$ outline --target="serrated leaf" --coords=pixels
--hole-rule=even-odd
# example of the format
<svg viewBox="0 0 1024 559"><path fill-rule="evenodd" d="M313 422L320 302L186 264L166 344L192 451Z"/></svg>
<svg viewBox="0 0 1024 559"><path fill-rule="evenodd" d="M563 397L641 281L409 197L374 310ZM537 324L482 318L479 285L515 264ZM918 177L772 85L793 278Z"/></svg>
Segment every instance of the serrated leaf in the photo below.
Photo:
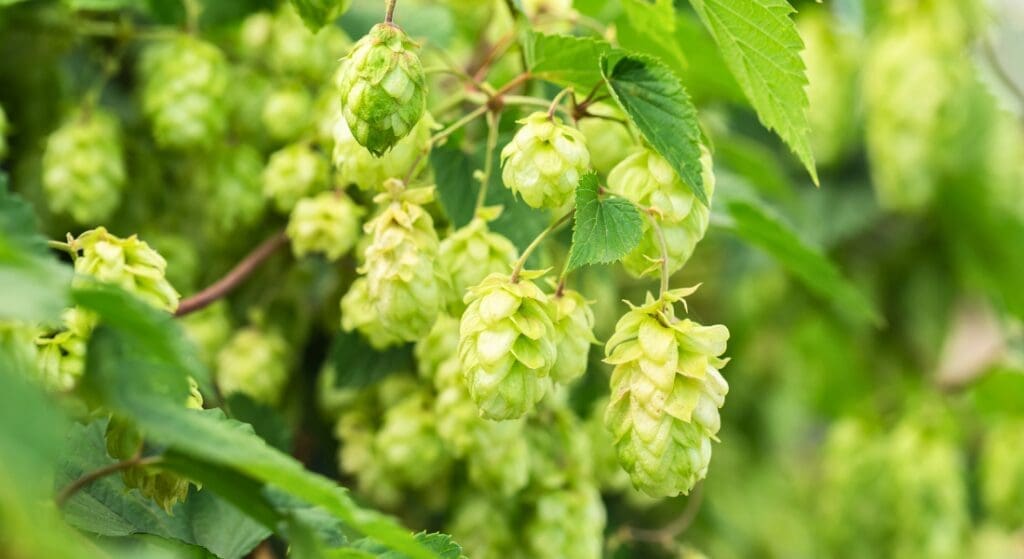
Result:
<svg viewBox="0 0 1024 559"><path fill-rule="evenodd" d="M618 58L622 55L621 51L612 47L607 41L591 37L577 37L565 35L552 35L528 31L523 42L527 64L533 76L564 86L573 85L585 94L603 79L598 62L602 57Z"/></svg>
<svg viewBox="0 0 1024 559"><path fill-rule="evenodd" d="M616 62L606 58L601 60L602 74L613 96L646 140L661 156L665 158L702 203L709 204L703 183L701 170L700 131L695 108L677 76L660 61L645 56L629 55Z"/></svg>
<svg viewBox="0 0 1024 559"><path fill-rule="evenodd" d="M352 0L290 0L292 4L309 30L315 33L325 26L337 20L350 6Z"/></svg>
<svg viewBox="0 0 1024 559"><path fill-rule="evenodd" d="M615 262L623 257L636 247L642 236L642 217L638 209L629 201L617 198L608 198L602 199L599 193L599 182L596 173L589 173L582 177L576 191L576 204L575 221L571 248L569 256L568 269L573 270L586 265Z"/></svg>
<svg viewBox="0 0 1024 559"><path fill-rule="evenodd" d="M415 537L441 559L459 559L464 557L462 547L455 543L451 536L446 534L419 532ZM353 543L351 548L363 552L369 552L369 556L381 559L408 559L405 555L389 550L378 542L371 539L364 539Z"/></svg>
<svg viewBox="0 0 1024 559"><path fill-rule="evenodd" d="M719 46L726 64L756 111L762 123L779 134L805 166L816 185L818 178L809 140L810 129L807 117L808 99L804 88L808 85L804 63L800 56L803 43L790 16L795 11L786 0L689 0L696 12Z"/></svg>
<svg viewBox="0 0 1024 559"><path fill-rule="evenodd" d="M881 316L872 302L849 280L838 269L820 250L804 242L788 224L764 209L762 205L743 200L735 199L726 201L725 206L732 221L730 229L738 236L767 252L811 291L828 300L841 312L854 320L870 322L878 326L882 321Z"/></svg>

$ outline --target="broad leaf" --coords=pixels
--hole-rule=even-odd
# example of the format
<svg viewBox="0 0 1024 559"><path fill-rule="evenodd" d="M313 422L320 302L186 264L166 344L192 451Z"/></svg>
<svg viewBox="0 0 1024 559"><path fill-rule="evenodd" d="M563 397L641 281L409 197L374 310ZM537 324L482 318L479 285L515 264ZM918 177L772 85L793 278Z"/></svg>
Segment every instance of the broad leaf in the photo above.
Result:
<svg viewBox="0 0 1024 559"><path fill-rule="evenodd" d="M629 201L617 198L604 198L600 196L598 178L595 173L590 173L582 177L576 191L576 209L574 230L567 269L572 270L586 265L615 262L623 257L636 247L642 236L642 217L638 209Z"/></svg>
<svg viewBox="0 0 1024 559"><path fill-rule="evenodd" d="M373 384L392 373L410 370L413 365L411 346L406 345L379 351L371 347L361 336L354 332L339 331L332 344L329 358L335 369L335 386L339 388L362 388Z"/></svg>
<svg viewBox="0 0 1024 559"><path fill-rule="evenodd" d="M351 0L290 0L292 4L308 28L315 33L325 26L335 21L347 10L351 3Z"/></svg>
<svg viewBox="0 0 1024 559"><path fill-rule="evenodd" d="M690 0L695 10L718 44L726 63L765 126L775 131L791 148L805 166L816 184L818 179L809 141L810 130L807 117L808 99L804 88L808 84L804 65L800 55L803 43L790 16L794 11L786 0Z"/></svg>
<svg viewBox="0 0 1024 559"><path fill-rule="evenodd" d="M674 169L702 203L709 203L702 180L700 156L700 131L695 109L678 77L661 62L651 58L632 55L621 59L613 64L611 59L601 59L604 77L614 97L650 145L671 164Z"/></svg>
<svg viewBox="0 0 1024 559"><path fill-rule="evenodd" d="M619 19L619 23L616 28L618 41L621 46L631 51L655 56L677 71L687 67L687 58L682 49L682 44L676 38L676 11L671 0L657 0L653 3L646 0L621 0L625 17Z"/></svg>
<svg viewBox="0 0 1024 559"><path fill-rule="evenodd" d="M606 41L597 38L562 35L550 35L534 32L528 32L524 40L524 51L531 75L560 85L576 87L580 93L587 93L593 87L601 82L602 75L597 61L604 57L618 58L622 53L614 48Z"/></svg>
<svg viewBox="0 0 1024 559"><path fill-rule="evenodd" d="M474 178L475 165L473 159L456 145L449 142L432 149L429 155L430 163L434 171L438 199L453 226L457 228L468 224L473 217L474 207L479 187L479 181Z"/></svg>
<svg viewBox="0 0 1024 559"><path fill-rule="evenodd" d="M461 546L454 542L450 536L445 534L420 532L416 535L416 539L422 543L442 559L460 559L463 555ZM380 559L408 559L404 555L390 550L371 539L364 539L353 543L352 547L357 550L369 552L371 557L376 557Z"/></svg>

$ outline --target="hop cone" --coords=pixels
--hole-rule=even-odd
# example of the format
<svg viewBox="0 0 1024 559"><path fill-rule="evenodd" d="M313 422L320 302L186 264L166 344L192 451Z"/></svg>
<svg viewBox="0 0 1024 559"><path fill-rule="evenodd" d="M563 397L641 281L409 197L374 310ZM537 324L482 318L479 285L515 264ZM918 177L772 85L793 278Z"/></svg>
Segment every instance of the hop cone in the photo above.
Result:
<svg viewBox="0 0 1024 559"><path fill-rule="evenodd" d="M398 141L390 151L378 157L370 153L356 139L344 118L338 118L335 122L333 132L333 161L344 184L356 184L360 189L374 191L382 190L386 179L405 177L430 146L430 140L433 130L438 126L429 113L425 113L409 134Z"/></svg>
<svg viewBox="0 0 1024 559"><path fill-rule="evenodd" d="M57 130L48 139L43 158L42 182L47 198L48 207L54 212L70 214L77 223L91 224L107 220L119 205L126 177L120 126L114 115L95 107L91 111L75 113Z"/></svg>
<svg viewBox="0 0 1024 559"><path fill-rule="evenodd" d="M982 500L990 516L1005 527L1015 529L1024 526L1024 456L1020 453L1024 445L1024 421L1005 421L992 428L986 435L980 462Z"/></svg>
<svg viewBox="0 0 1024 559"><path fill-rule="evenodd" d="M551 305L554 310L554 323L556 334L556 350L557 356L551 375L555 382L566 384L582 376L586 370L590 345L598 343L593 333L595 318L589 304L579 292L568 289L550 296Z"/></svg>
<svg viewBox="0 0 1024 559"><path fill-rule="evenodd" d="M467 447L466 457L469 479L474 486L491 493L507 497L514 496L527 486L530 480L531 466L531 448L524 434L524 420L493 422L476 417L476 423L471 433L471 445Z"/></svg>
<svg viewBox="0 0 1024 559"><path fill-rule="evenodd" d="M456 506L450 522L446 529L463 548L467 557L475 559L516 559L522 557L514 551L523 547L522 537L517 533L518 520L514 504L503 500L496 500L476 492L468 492Z"/></svg>
<svg viewBox="0 0 1024 559"><path fill-rule="evenodd" d="M304 198L297 203L290 216L286 232L291 241L293 252L300 257L310 253L322 253L331 261L336 260L349 251L354 245L359 234L360 216L363 210L341 191L325 192L311 198Z"/></svg>
<svg viewBox="0 0 1024 559"><path fill-rule="evenodd" d="M342 298L340 303L341 313L341 327L347 332L357 331L376 349L381 350L403 342L384 326L369 294L368 280L364 277L359 277L353 282L348 291Z"/></svg>
<svg viewBox="0 0 1024 559"><path fill-rule="evenodd" d="M426 101L426 80L420 60L414 51L416 46L399 27L383 22L374 26L365 37L359 40L343 60L339 80L343 116L357 141L374 155L382 156L411 131L424 113Z"/></svg>
<svg viewBox="0 0 1024 559"><path fill-rule="evenodd" d="M329 176L328 164L321 155L306 143L297 143L286 147L272 154L268 164L263 173L263 192L265 196L272 199L277 209L283 212L290 212L301 198L313 195L327 188Z"/></svg>
<svg viewBox="0 0 1024 559"><path fill-rule="evenodd" d="M432 381L435 389L434 410L438 435L452 454L459 457L463 456L474 443L474 435L484 421L480 419L476 406L470 396L463 380L461 365L458 357L459 321L443 312L438 317L430 333L416 343L415 352L418 370L421 377Z"/></svg>
<svg viewBox="0 0 1024 559"><path fill-rule="evenodd" d="M381 323L396 336L404 340L413 341L425 335L429 332L443 305L445 284L435 267L439 245L432 219L422 206L433 198L432 189L407 190L397 181L390 182L390 192L378 195L375 200L382 208L380 213L365 226L365 231L373 237L365 252L365 262L359 271L366 274L369 295L380 316Z"/></svg>
<svg viewBox="0 0 1024 559"><path fill-rule="evenodd" d="M520 121L522 125L510 143L502 150L501 157L503 169L502 177L505 185L532 207L557 209L565 206L572 198L581 175L586 172L590 164L590 157L584 137L578 130L563 124L557 117L549 117L545 112L537 112Z"/></svg>
<svg viewBox="0 0 1024 559"><path fill-rule="evenodd" d="M50 336L41 337L36 340L37 348L37 367L42 385L48 389L57 392L66 392L75 388L78 380L85 373L86 347L89 339L71 331L62 331Z"/></svg>
<svg viewBox="0 0 1024 559"><path fill-rule="evenodd" d="M221 390L226 396L237 392L245 394L254 400L273 406L278 404L281 398L289 377L288 356L288 347L286 341L277 333L250 326L237 331L217 355L216 379Z"/></svg>
<svg viewBox="0 0 1024 559"><path fill-rule="evenodd" d="M534 420L528 424L525 432L530 450L530 470L531 486L547 490L559 489L580 480L593 480L593 457L589 439L586 434L584 425L565 402L559 402L559 398L549 398L543 405L543 413L538 415L545 418L545 422Z"/></svg>
<svg viewBox="0 0 1024 559"><path fill-rule="evenodd" d="M541 559L600 559L604 542L603 534L606 520L605 507L597 488L585 482L572 487L543 494L537 500L532 518L526 528L526 540L534 558Z"/></svg>
<svg viewBox="0 0 1024 559"><path fill-rule="evenodd" d="M132 293L153 306L172 313L177 309L180 296L166 279L166 262L163 257L135 235L123 239L110 234L103 226L85 232L72 242L72 248L82 253L75 261L74 267L77 274L90 276L100 281L116 285Z"/></svg>
<svg viewBox="0 0 1024 559"><path fill-rule="evenodd" d="M304 87L292 84L278 89L270 93L265 100L261 114L261 121L272 139L285 142L297 140L311 123L312 109L313 102L309 93Z"/></svg>
<svg viewBox="0 0 1024 559"><path fill-rule="evenodd" d="M522 416L543 397L550 382L548 376L556 360L555 333L546 296L531 280L541 276L542 272L522 272L518 282L513 283L507 274L491 274L479 285L470 289L465 299L468 306L461 319L459 353L462 366L471 395L479 407L482 416L489 419L510 419Z"/></svg>
<svg viewBox="0 0 1024 559"><path fill-rule="evenodd" d="M0 162L7 156L9 149L6 137L9 131L9 124L7 116L2 106L0 106Z"/></svg>
<svg viewBox="0 0 1024 559"><path fill-rule="evenodd" d="M162 147L176 149L190 149L214 146L226 129L228 111L224 104L229 78L229 69L223 54L214 46L190 36L181 36L175 39L152 44L143 53L141 62L143 110L151 122L156 141Z"/></svg>
<svg viewBox="0 0 1024 559"><path fill-rule="evenodd" d="M457 230L440 243L439 265L450 276L452 289L448 305L450 311L458 317L465 309L464 297L468 289L479 284L491 273L507 273L513 266L518 258L518 251L514 244L505 237L490 231L487 225L487 217L498 217L494 211L487 211L485 216L478 216L465 226Z"/></svg>
<svg viewBox="0 0 1024 559"><path fill-rule="evenodd" d="M208 163L208 167L203 169L199 182L199 190L206 200L202 207L207 212L206 219L207 224L215 237L239 232L237 230L253 225L262 217L266 203L262 190L263 162L259 151L251 146L245 144L226 149Z"/></svg>
<svg viewBox="0 0 1024 559"><path fill-rule="evenodd" d="M394 478L402 481L404 485L415 488L424 488L444 475L450 463L450 457L436 431L431 401L421 392L409 396L387 410L380 430L377 434L375 443L377 457Z"/></svg>
<svg viewBox="0 0 1024 559"><path fill-rule="evenodd" d="M628 157L616 166L608 175L608 185L614 192L631 200L644 207L654 207L660 212L659 221L667 245L670 274L678 271L691 256L698 242L704 237L709 221L709 208L698 201L690 189L678 176L666 160L649 149L644 149ZM627 271L638 277L658 270L661 257L661 244L656 232L645 219L645 231L638 246L623 259L623 264ZM702 146L702 174L705 192L710 200L714 190L714 178L710 151Z"/></svg>
<svg viewBox="0 0 1024 559"><path fill-rule="evenodd" d="M711 456L711 444L720 426L719 411L729 387L718 371L727 362L719 356L725 351L728 330L720 325L705 327L687 319L679 320L674 317L671 306L696 289L670 290L658 301L649 295L643 306L634 307L620 319L615 333L606 346L606 362L614 366L611 381L611 397L605 416L605 424L613 434L620 462L629 474L636 488L651 496L672 496L689 492L695 483L705 477Z"/></svg>

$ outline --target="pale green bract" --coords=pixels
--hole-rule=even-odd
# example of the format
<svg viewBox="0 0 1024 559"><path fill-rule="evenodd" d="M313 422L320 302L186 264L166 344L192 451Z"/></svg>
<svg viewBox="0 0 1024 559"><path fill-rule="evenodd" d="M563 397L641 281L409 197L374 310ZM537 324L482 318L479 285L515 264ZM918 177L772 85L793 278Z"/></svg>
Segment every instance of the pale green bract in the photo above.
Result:
<svg viewBox="0 0 1024 559"><path fill-rule="evenodd" d="M598 489L585 481L574 486L540 495L535 505L532 519L526 528L526 538L533 557L540 559L599 559L602 555L603 540L602 536L606 520L606 511Z"/></svg>
<svg viewBox="0 0 1024 559"><path fill-rule="evenodd" d="M241 393L246 395L258 402L273 406L279 404L289 377L289 348L284 338L279 333L254 326L248 326L237 331L223 348L218 352L216 360L216 380L221 391L226 395Z"/></svg>
<svg viewBox="0 0 1024 559"><path fill-rule="evenodd" d="M451 278L451 289L448 301L448 310L458 317L465 309L464 297L468 289L478 284L491 273L510 272L519 255L516 246L505 237L490 230L486 222L498 217L498 208L486 208L479 211L477 216L465 226L453 232L441 242L439 256L439 265Z"/></svg>
<svg viewBox="0 0 1024 559"><path fill-rule="evenodd" d="M501 152L502 172L502 183L531 207L557 209L564 207L571 201L580 177L589 169L590 157L582 132L562 123L560 119L542 112L537 112L519 121L521 126L511 141Z"/></svg>
<svg viewBox="0 0 1024 559"><path fill-rule="evenodd" d="M42 163L42 181L47 204L52 212L70 215L79 224L95 224L108 219L119 206L126 179L126 174L120 124L112 114L97 107L72 113L62 126L50 135L47 141Z"/></svg>
<svg viewBox="0 0 1024 559"><path fill-rule="evenodd" d="M595 318L588 302L581 293L570 289L566 289L559 293L551 294L550 299L554 314L553 318L557 339L556 346L557 358L551 373L553 380L562 384L567 384L582 376L586 371L590 345L598 343L593 333Z"/></svg>
<svg viewBox="0 0 1024 559"><path fill-rule="evenodd" d="M333 132L333 161L341 180L346 184L351 183L363 190L376 191L383 190L385 180L389 178L402 178L415 171L414 165L425 162L425 155L431 147L431 136L437 125L430 113L425 113L409 134L396 142L392 149L378 157L367 151L354 137L345 119L339 116L335 122Z"/></svg>
<svg viewBox="0 0 1024 559"><path fill-rule="evenodd" d="M311 196L327 188L329 171L326 159L306 143L295 143L272 154L268 164L263 173L263 192L265 196L272 199L277 209L282 212L290 212L298 201L304 197Z"/></svg>
<svg viewBox="0 0 1024 559"><path fill-rule="evenodd" d="M369 294L368 282L366 277L358 277L353 282L340 302L341 316L341 328L347 332L357 331L367 340L372 347L379 350L402 343L400 339L384 326Z"/></svg>
<svg viewBox="0 0 1024 559"><path fill-rule="evenodd" d="M335 261L348 252L354 246L359 234L360 220L363 210L350 198L341 191L321 193L313 197L300 200L291 212L286 231L295 255L301 257L313 253L323 254L329 261Z"/></svg>
<svg viewBox="0 0 1024 559"><path fill-rule="evenodd" d="M633 306L618 322L614 336L607 341L605 362L614 366L611 379L611 396L605 416L605 424L612 433L621 465L629 473L634 486L650 496L667 497L689 492L706 475L712 452L711 443L715 440L720 424L719 409L723 404L729 386L718 370L727 363L722 357L729 334L724 325L703 326L688 319L679 320L674 316L673 305L697 289L690 288L667 291L658 300L649 295L642 306Z"/></svg>
<svg viewBox="0 0 1024 559"><path fill-rule="evenodd" d="M313 101L308 91L299 84L291 84L279 88L268 95L264 102L261 114L261 120L270 137L278 141L286 142L298 139L301 135L311 124Z"/></svg>

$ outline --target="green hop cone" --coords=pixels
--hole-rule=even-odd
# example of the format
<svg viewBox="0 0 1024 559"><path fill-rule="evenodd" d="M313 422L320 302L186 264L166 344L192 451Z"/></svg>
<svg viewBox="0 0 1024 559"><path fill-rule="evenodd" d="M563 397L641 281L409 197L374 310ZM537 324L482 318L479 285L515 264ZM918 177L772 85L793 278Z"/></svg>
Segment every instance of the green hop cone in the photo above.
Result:
<svg viewBox="0 0 1024 559"><path fill-rule="evenodd" d="M265 100L261 114L261 120L269 135L275 140L284 142L293 141L299 138L311 123L313 101L308 91L300 85L292 84L280 88L270 93Z"/></svg>
<svg viewBox="0 0 1024 559"><path fill-rule="evenodd" d="M530 481L531 465L531 448L525 434L525 419L498 422L485 420L477 416L471 432L471 445L466 448L465 455L469 479L472 485L489 493L506 497L513 497L526 487Z"/></svg>
<svg viewBox="0 0 1024 559"><path fill-rule="evenodd" d="M381 350L400 344L404 341L394 335L388 328L384 326L369 294L368 280L364 277L360 277L355 279L349 289L340 301L342 329L347 332L358 331L376 350Z"/></svg>
<svg viewBox="0 0 1024 559"><path fill-rule="evenodd" d="M358 41L342 62L339 84L343 116L357 141L374 155L381 156L410 132L423 115L426 103L426 79L420 60L415 52L416 46L400 28L388 23L374 25L367 35Z"/></svg>
<svg viewBox="0 0 1024 559"><path fill-rule="evenodd" d="M430 333L415 344L415 355L419 374L422 378L432 380L435 389L434 410L437 433L450 453L458 457L464 456L474 442L474 433L484 421L480 419L476 405L472 400L464 383L461 366L458 356L459 320L443 312L438 317Z"/></svg>
<svg viewBox="0 0 1024 559"><path fill-rule="evenodd" d="M435 420L431 402L421 391L409 396L387 409L382 424L375 441L377 458L388 471L405 485L414 488L425 488L445 475L450 464L451 459L435 429Z"/></svg>
<svg viewBox="0 0 1024 559"><path fill-rule="evenodd" d="M2 106L0 106L0 161L6 158L9 150L7 139L7 135L9 132L9 122L6 114Z"/></svg>
<svg viewBox="0 0 1024 559"><path fill-rule="evenodd" d="M356 139L344 118L338 118L335 122L333 132L333 161L341 179L346 184L356 184L361 190L382 191L385 179L405 177L419 160L422 164L426 164L426 159L421 156L431 148L431 136L437 125L430 113L425 113L409 134L398 141L390 151L378 157L367 151Z"/></svg>
<svg viewBox="0 0 1024 559"><path fill-rule="evenodd" d="M501 152L503 183L532 207L556 209L562 208L571 201L580 177L589 169L590 157L583 134L572 127L562 124L560 119L538 111L519 121L522 125L511 141Z"/></svg>
<svg viewBox="0 0 1024 559"><path fill-rule="evenodd" d="M155 307L171 313L177 310L180 296L166 278L167 263L163 257L135 235L122 239L111 234L102 226L83 233L71 242L72 248L82 254L75 259L74 268L77 274L90 276L102 282L116 285L128 291Z"/></svg>
<svg viewBox="0 0 1024 559"><path fill-rule="evenodd" d="M1015 529L1024 526L1024 458L1021 454L1021 450L1024 446L1024 421L1003 421L990 429L986 434L980 460L981 486L982 501L991 518L1008 528Z"/></svg>
<svg viewBox="0 0 1024 559"><path fill-rule="evenodd" d="M709 222L710 209L697 199L690 188L683 182L665 159L651 150L643 149L629 156L613 168L608 177L609 188L618 195L625 197L642 206L655 208L660 214L657 218L666 241L669 273L674 273L683 267L706 232ZM644 233L638 246L621 261L627 271L636 277L658 272L661 255L661 243L656 230L645 219ZM702 174L705 192L711 200L715 184L710 151L702 145L701 151Z"/></svg>
<svg viewBox="0 0 1024 559"><path fill-rule="evenodd" d="M213 236L224 236L257 223L264 213L266 201L262 191L262 175L264 168L262 158L258 150L245 144L225 149L215 157L203 168L198 181L199 191L205 199L203 206L206 224Z"/></svg>
<svg viewBox="0 0 1024 559"><path fill-rule="evenodd" d="M289 378L289 367L288 346L284 338L277 333L252 326L239 329L218 353L216 361L216 380L223 394L243 393L256 401L272 406L277 405L280 401Z"/></svg>
<svg viewBox="0 0 1024 559"><path fill-rule="evenodd" d="M215 46L190 36L183 35L170 40L153 43L142 54L140 66L142 78L142 104L144 112L151 122L155 139L161 147L176 149L192 149L210 147L216 144L226 129L228 112L225 101L230 72L223 53Z"/></svg>
<svg viewBox="0 0 1024 559"><path fill-rule="evenodd" d="M98 108L75 113L57 130L49 136L42 162L42 184L47 197L47 204L51 211L70 215L77 223L92 224L107 220L119 206L126 179L125 165L120 126L116 118L111 114Z"/></svg>
<svg viewBox="0 0 1024 559"><path fill-rule="evenodd" d="M729 387L718 370L727 362L719 356L725 351L729 331L722 325L706 327L687 319L675 319L672 306L697 288L668 291L658 300L648 295L645 305L635 306L620 319L614 335L607 343L605 361L614 366L611 381L611 397L605 416L605 425L612 432L620 461L636 488L651 496L666 497L689 492L696 483L705 477L712 452L711 445L720 426L719 410Z"/></svg>
<svg viewBox="0 0 1024 559"><path fill-rule="evenodd" d="M461 315L465 308L464 298L468 289L479 284L491 273L506 273L510 271L518 258L518 251L514 244L505 237L489 230L487 222L498 217L501 208L486 208L466 226L455 231L441 242L439 256L439 265L450 276L452 289L448 304L449 311L454 315Z"/></svg>
<svg viewBox="0 0 1024 559"><path fill-rule="evenodd" d="M378 195L375 200L381 207L380 213L365 225L365 231L373 237L365 252L365 262L359 272L366 275L369 295L380 317L381 323L397 337L407 341L415 341L428 333L442 308L447 283L440 275L436 265L439 243L431 216L422 206L433 199L433 188L407 189L398 181L389 181L389 192Z"/></svg>
<svg viewBox="0 0 1024 559"><path fill-rule="evenodd" d="M553 380L558 383L567 384L582 376L586 370L590 345L598 343L593 333L595 318L588 302L580 293L570 289L550 295L551 306L554 310L554 323L556 334L556 346L557 358L551 373Z"/></svg>
<svg viewBox="0 0 1024 559"><path fill-rule="evenodd" d="M265 196L272 199L277 209L283 212L290 212L298 201L305 197L314 195L328 187L329 173L328 165L323 156L306 143L297 143L285 147L271 155L269 162L263 173L263 191Z"/></svg>
<svg viewBox="0 0 1024 559"><path fill-rule="evenodd" d="M554 490L568 486L576 481L593 479L593 453L583 423L563 400L564 391L546 400L540 413L527 424L525 434L530 450L529 456L530 478L531 487L547 490Z"/></svg>
<svg viewBox="0 0 1024 559"><path fill-rule="evenodd" d="M523 556L511 552L522 547L523 543L518 531L518 521L514 503L503 499L495 499L477 492L467 492L456 505L450 521L445 528L463 548L466 556L475 559L518 559Z"/></svg>
<svg viewBox="0 0 1024 559"><path fill-rule="evenodd" d="M323 253L329 261L334 261L352 249L359 235L360 217L363 211L355 202L341 191L319 193L316 197L300 199L290 215L286 232L291 241L294 254L299 257L312 253Z"/></svg>
<svg viewBox="0 0 1024 559"><path fill-rule="evenodd" d="M546 295L532 282L544 272L523 271L514 283L507 274L496 273L489 276L479 285L470 289L465 300L468 306L460 321L459 356L471 396L478 406L483 417L497 420L521 417L542 399L550 384L549 374L556 361L555 331Z"/></svg>
<svg viewBox="0 0 1024 559"><path fill-rule="evenodd" d="M599 559L602 555L604 540L603 535L606 519L605 507L598 489L589 483L581 482L572 487L545 493L537 499L532 517L526 528L526 541L535 559Z"/></svg>

